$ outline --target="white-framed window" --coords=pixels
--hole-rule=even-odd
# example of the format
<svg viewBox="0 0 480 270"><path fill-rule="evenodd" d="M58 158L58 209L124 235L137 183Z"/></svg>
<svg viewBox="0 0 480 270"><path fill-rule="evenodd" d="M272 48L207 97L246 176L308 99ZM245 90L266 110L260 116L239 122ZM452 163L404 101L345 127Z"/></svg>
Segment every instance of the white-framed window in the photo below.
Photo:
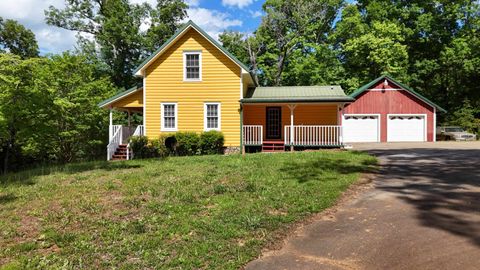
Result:
<svg viewBox="0 0 480 270"><path fill-rule="evenodd" d="M187 51L183 53L184 63L184 81L201 81L202 79L202 55L201 51Z"/></svg>
<svg viewBox="0 0 480 270"><path fill-rule="evenodd" d="M161 106L161 131L177 131L178 129L178 112L177 103L162 103Z"/></svg>
<svg viewBox="0 0 480 270"><path fill-rule="evenodd" d="M219 103L208 102L204 104L204 127L205 131L213 130L217 130L220 131L221 129L221 104Z"/></svg>

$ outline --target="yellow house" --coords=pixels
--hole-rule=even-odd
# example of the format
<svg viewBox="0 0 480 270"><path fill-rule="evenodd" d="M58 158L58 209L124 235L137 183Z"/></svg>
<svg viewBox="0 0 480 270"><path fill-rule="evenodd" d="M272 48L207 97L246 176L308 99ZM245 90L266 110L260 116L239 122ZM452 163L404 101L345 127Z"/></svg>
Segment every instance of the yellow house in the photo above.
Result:
<svg viewBox="0 0 480 270"><path fill-rule="evenodd" d="M198 26L190 20L163 45L140 65L135 71L136 76L143 78L142 87L134 87L100 103L99 107L131 113L135 112L143 114L143 125L136 127L124 127L113 124L110 116L110 142L108 146L108 159L129 158L129 150L125 142L131 135L144 135L154 139L163 133L186 131L201 132L211 130L221 131L225 137L225 144L227 148L242 150L247 147L259 147L264 151L284 150L286 146L340 146L342 142L340 123L340 108L354 99L345 95L342 89L338 86L280 87L258 87L248 67L232 55Z"/></svg>

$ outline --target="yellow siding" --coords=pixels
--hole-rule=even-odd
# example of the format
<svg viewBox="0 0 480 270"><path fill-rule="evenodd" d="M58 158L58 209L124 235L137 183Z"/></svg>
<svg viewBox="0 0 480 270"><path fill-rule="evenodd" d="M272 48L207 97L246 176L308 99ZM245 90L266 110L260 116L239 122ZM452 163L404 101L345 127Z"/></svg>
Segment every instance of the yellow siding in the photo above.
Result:
<svg viewBox="0 0 480 270"><path fill-rule="evenodd" d="M116 102L111 104L112 107L117 108L134 108L143 107L143 91L138 91L128 96L123 98Z"/></svg>
<svg viewBox="0 0 480 270"><path fill-rule="evenodd" d="M294 125L338 125L337 110L337 105L331 104L309 105L303 104L296 106L294 113ZM245 105L244 110L244 125L260 125L264 126L264 138L265 140L266 110L267 105ZM276 107L281 107L282 125L282 141L283 139L284 125L290 125L290 109L285 104L284 106L272 104L267 106Z"/></svg>
<svg viewBox="0 0 480 270"><path fill-rule="evenodd" d="M147 68L145 81L146 107L145 119L147 136L156 137L161 134L161 114L160 110L162 102L176 102L178 111L178 130L200 132L204 130L204 102L221 102L221 131L225 134L225 146L240 146L240 106L239 102L241 91L240 82L241 68L232 61L194 29L190 29L153 63ZM183 82L183 51L202 50L202 82Z"/></svg>

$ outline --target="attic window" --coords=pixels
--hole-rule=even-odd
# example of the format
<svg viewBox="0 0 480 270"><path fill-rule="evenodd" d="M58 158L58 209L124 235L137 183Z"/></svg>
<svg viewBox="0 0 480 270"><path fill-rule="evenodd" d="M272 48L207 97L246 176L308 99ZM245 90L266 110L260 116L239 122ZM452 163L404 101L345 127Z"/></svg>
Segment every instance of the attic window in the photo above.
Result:
<svg viewBox="0 0 480 270"><path fill-rule="evenodd" d="M201 71L201 67L202 57L201 52L184 52L184 80L187 81L201 81L202 76Z"/></svg>

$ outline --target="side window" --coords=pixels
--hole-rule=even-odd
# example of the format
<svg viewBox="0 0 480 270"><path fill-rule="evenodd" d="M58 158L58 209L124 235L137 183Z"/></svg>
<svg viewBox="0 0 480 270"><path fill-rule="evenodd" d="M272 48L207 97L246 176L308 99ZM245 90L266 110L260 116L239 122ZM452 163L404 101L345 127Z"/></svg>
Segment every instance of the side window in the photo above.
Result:
<svg viewBox="0 0 480 270"><path fill-rule="evenodd" d="M184 52L184 81L201 81L202 79L202 70L201 66L202 62L202 57L201 52Z"/></svg>
<svg viewBox="0 0 480 270"><path fill-rule="evenodd" d="M177 104L175 103L162 103L161 106L161 131L177 131L178 129L177 108Z"/></svg>
<svg viewBox="0 0 480 270"><path fill-rule="evenodd" d="M221 128L221 104L219 103L205 103L204 108L204 128L206 131L213 130L220 130Z"/></svg>

